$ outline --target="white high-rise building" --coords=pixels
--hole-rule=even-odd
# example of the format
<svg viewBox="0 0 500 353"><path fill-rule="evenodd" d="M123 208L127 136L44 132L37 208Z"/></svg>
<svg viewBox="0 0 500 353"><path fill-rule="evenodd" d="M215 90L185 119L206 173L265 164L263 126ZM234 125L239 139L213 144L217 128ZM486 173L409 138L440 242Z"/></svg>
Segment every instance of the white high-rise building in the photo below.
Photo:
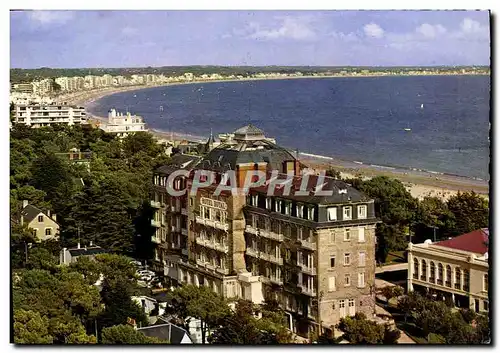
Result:
<svg viewBox="0 0 500 353"><path fill-rule="evenodd" d="M65 124L70 125L87 124L85 108L81 107L56 104L49 104L45 105L35 104L30 104L28 105L16 105L15 110L15 123L20 124L24 124L35 128L49 126L55 124Z"/></svg>

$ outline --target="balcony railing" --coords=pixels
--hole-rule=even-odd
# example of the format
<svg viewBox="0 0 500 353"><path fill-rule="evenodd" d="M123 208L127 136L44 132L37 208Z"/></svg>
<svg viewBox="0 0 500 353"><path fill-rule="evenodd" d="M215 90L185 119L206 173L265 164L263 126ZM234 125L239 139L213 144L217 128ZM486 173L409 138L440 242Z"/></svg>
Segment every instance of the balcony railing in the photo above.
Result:
<svg viewBox="0 0 500 353"><path fill-rule="evenodd" d="M427 278L425 274L423 274L422 276L421 274L420 280L425 281L427 280Z"/></svg>
<svg viewBox="0 0 500 353"><path fill-rule="evenodd" d="M159 244L161 243L160 238L156 237L157 236L153 236L152 235L151 240L153 243Z"/></svg>
<svg viewBox="0 0 500 353"><path fill-rule="evenodd" d="M461 284L459 283L455 283L454 287L456 287L454 288L460 290L461 288Z"/></svg>
<svg viewBox="0 0 500 353"><path fill-rule="evenodd" d="M279 258L273 255L270 255L268 261L272 262L279 265L283 265L283 258L279 257Z"/></svg>
<svg viewBox="0 0 500 353"><path fill-rule="evenodd" d="M463 288L464 291L468 292L469 290L469 286L468 285L464 285Z"/></svg>
<svg viewBox="0 0 500 353"><path fill-rule="evenodd" d="M228 252L228 245L219 243L212 240L204 239L200 238L196 238L196 243L205 247L211 248L211 249L219 251L226 253Z"/></svg>
<svg viewBox="0 0 500 353"><path fill-rule="evenodd" d="M266 238L278 241L283 241L284 239L284 238L283 234L276 233L268 230L263 229L259 229L258 232L259 235Z"/></svg>
<svg viewBox="0 0 500 353"><path fill-rule="evenodd" d="M245 230L247 233L256 235L258 234L258 230L255 228L249 225L246 225Z"/></svg>
<svg viewBox="0 0 500 353"><path fill-rule="evenodd" d="M225 268L216 268L216 272L218 272L222 274L227 275L229 274L229 269Z"/></svg>
<svg viewBox="0 0 500 353"><path fill-rule="evenodd" d="M435 277L429 277L429 282L431 283L435 283Z"/></svg>
<svg viewBox="0 0 500 353"><path fill-rule="evenodd" d="M302 285L299 284L298 287L301 288L302 292L303 293L310 296L316 296L316 293L314 289L306 286Z"/></svg>
<svg viewBox="0 0 500 353"><path fill-rule="evenodd" d="M282 278L274 277L270 277L269 280L271 282L278 285L283 285L283 280Z"/></svg>
<svg viewBox="0 0 500 353"><path fill-rule="evenodd" d="M308 267L307 265L303 264L299 264L301 268L301 271L310 275L316 275L316 268L312 267Z"/></svg>
<svg viewBox="0 0 500 353"><path fill-rule="evenodd" d="M304 248L312 250L316 250L317 248L317 243L315 242L310 242L306 240L300 240L301 246Z"/></svg>
<svg viewBox="0 0 500 353"><path fill-rule="evenodd" d="M156 208L161 208L161 202L159 201L153 201L152 199L151 203L150 201L151 207Z"/></svg>
<svg viewBox="0 0 500 353"><path fill-rule="evenodd" d="M196 216L195 219L196 223L208 226L226 231L229 229L229 225L226 223L221 222L213 220L203 218L199 216Z"/></svg>
<svg viewBox="0 0 500 353"><path fill-rule="evenodd" d="M157 228L161 227L161 226L160 222L153 219L151 221L151 225L154 227L159 227Z"/></svg>
<svg viewBox="0 0 500 353"><path fill-rule="evenodd" d="M437 279L436 283L438 284L436 285L443 285L443 280L441 279Z"/></svg>
<svg viewBox="0 0 500 353"><path fill-rule="evenodd" d="M445 284L447 287L451 287L451 281L446 281Z"/></svg>
<svg viewBox="0 0 500 353"><path fill-rule="evenodd" d="M246 254L253 257L258 258L259 258L259 254L258 250L256 250L252 248L246 248Z"/></svg>
<svg viewBox="0 0 500 353"><path fill-rule="evenodd" d="M181 252L182 255L187 256L188 256L188 250L186 249L182 249Z"/></svg>
<svg viewBox="0 0 500 353"><path fill-rule="evenodd" d="M183 228L181 230L181 234L187 236L188 234L188 233L187 229Z"/></svg>
<svg viewBox="0 0 500 353"><path fill-rule="evenodd" d="M184 206L182 209L181 207L181 214L183 215L187 215L187 210Z"/></svg>

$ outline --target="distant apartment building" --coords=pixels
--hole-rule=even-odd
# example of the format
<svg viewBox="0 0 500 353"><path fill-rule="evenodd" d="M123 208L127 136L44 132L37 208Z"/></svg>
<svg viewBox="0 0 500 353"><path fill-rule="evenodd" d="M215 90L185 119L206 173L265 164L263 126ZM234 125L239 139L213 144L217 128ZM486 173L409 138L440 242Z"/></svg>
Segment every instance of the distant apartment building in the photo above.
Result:
<svg viewBox="0 0 500 353"><path fill-rule="evenodd" d="M37 95L43 96L49 94L53 93L53 80L51 79L44 79L40 81L36 81L32 82L33 88L33 93Z"/></svg>
<svg viewBox="0 0 500 353"><path fill-rule="evenodd" d="M489 267L488 258L489 230L486 228L473 231L448 240L441 241L434 243L428 240L422 244L409 244L408 251L408 291L414 291L429 292L440 299L449 299L456 307L469 308L477 312L489 312Z"/></svg>
<svg viewBox="0 0 500 353"><path fill-rule="evenodd" d="M51 104L53 101L53 99L49 97L43 97L36 95L32 93L14 92L11 92L9 97L9 101L11 104L18 105L41 104Z"/></svg>
<svg viewBox="0 0 500 353"><path fill-rule="evenodd" d="M53 103L51 104L39 104L17 105L15 107L15 123L20 124L24 124L35 128L53 125L54 124L63 124L72 125L87 124L85 108L84 107L72 106Z"/></svg>
<svg viewBox="0 0 500 353"><path fill-rule="evenodd" d="M139 116L132 115L128 112L124 115L118 112L114 109L111 109L108 113L108 121L100 126L101 129L106 132L116 134L119 136L124 137L131 133L136 132L147 131L147 128L143 118Z"/></svg>
<svg viewBox="0 0 500 353"><path fill-rule="evenodd" d="M293 154L270 141L261 130L249 125L235 131L229 143L223 143L203 157L179 155L173 157L171 163L158 169L154 177L155 190L151 204L156 209L152 224L157 230L152 240L156 245L155 256L156 270L163 272L171 283L204 285L229 298L244 298L259 303L266 299L277 300L289 315L290 328L305 336L321 327L329 331L341 318L359 311L372 314L374 301L373 290L375 271L375 227L377 222L374 211L374 201L342 181L326 178L324 190L332 190L332 196L314 196L318 177L312 174L306 184L308 196L295 195L303 181L302 166ZM227 192L214 197L215 186L201 189L195 195L171 196L166 191L167 177L179 168L192 173L199 169L215 171L220 181L226 171L235 171L239 189L241 188L248 172L256 170L268 173L272 170L293 175L290 196L278 191L271 196L267 196L268 185L251 189L248 195L233 195ZM176 178L173 187L179 191L192 184L190 178Z"/></svg>
<svg viewBox="0 0 500 353"><path fill-rule="evenodd" d="M34 91L32 83L18 83L12 85L12 91L22 93L26 93L30 94Z"/></svg>

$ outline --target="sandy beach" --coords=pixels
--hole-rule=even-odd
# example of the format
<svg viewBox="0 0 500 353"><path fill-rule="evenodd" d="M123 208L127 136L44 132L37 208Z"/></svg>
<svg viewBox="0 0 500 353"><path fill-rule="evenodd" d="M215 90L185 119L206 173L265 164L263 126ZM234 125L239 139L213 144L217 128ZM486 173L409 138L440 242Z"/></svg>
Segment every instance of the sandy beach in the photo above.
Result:
<svg viewBox="0 0 500 353"><path fill-rule="evenodd" d="M489 181L440 173L402 168L391 168L332 158L326 159L309 155L301 157L301 161L312 169L319 170L333 167L341 173L343 177L351 177L358 176L364 178L369 178L379 175L384 175L401 180L413 196L420 199L426 196L434 196L446 199L460 191L473 191L488 198L489 190ZM74 105L87 106L102 97L122 92L145 89L154 87L201 83L208 83L238 81L244 80L222 80L220 81L205 81L177 82L159 85L116 87L76 93L55 97L59 101L63 101ZM164 140L180 140L203 141L203 137L151 129L149 130L156 138ZM323 78L340 77L338 76L305 76L301 77L265 78L255 78L247 80L280 79ZM88 114L90 121L102 123L107 118Z"/></svg>

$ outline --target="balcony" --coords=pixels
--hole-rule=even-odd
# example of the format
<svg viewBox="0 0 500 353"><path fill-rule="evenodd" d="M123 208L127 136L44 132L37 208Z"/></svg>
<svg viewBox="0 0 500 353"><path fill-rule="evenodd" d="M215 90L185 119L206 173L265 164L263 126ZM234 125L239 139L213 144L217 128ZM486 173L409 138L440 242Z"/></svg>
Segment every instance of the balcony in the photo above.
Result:
<svg viewBox="0 0 500 353"><path fill-rule="evenodd" d="M229 269L223 268L216 268L216 272L220 273L224 275L228 275L229 273Z"/></svg>
<svg viewBox="0 0 500 353"><path fill-rule="evenodd" d="M274 277L270 277L269 280L272 283L279 285L283 285L283 281L282 278Z"/></svg>
<svg viewBox="0 0 500 353"><path fill-rule="evenodd" d="M195 219L196 223L222 230L226 231L229 229L229 225L226 223L224 223L217 221L203 218L199 216L196 216Z"/></svg>
<svg viewBox="0 0 500 353"><path fill-rule="evenodd" d="M181 230L181 234L187 236L188 234L188 233L187 229L183 228Z"/></svg>
<svg viewBox="0 0 500 353"><path fill-rule="evenodd" d="M270 239L278 241L280 241L280 242L284 240L284 238L283 234L276 233L268 230L263 229L259 229L258 232L260 236Z"/></svg>
<svg viewBox="0 0 500 353"><path fill-rule="evenodd" d="M258 230L255 228L249 225L246 225L245 230L247 233L255 235L258 235Z"/></svg>
<svg viewBox="0 0 500 353"><path fill-rule="evenodd" d="M451 281L446 281L445 283L445 287L446 286L451 288Z"/></svg>
<svg viewBox="0 0 500 353"><path fill-rule="evenodd" d="M152 236L151 238L151 242L158 244L159 244L161 243L160 238L156 237L157 236Z"/></svg>
<svg viewBox="0 0 500 353"><path fill-rule="evenodd" d="M156 208L161 208L161 202L157 201L153 201L152 199L151 203L150 201L151 207Z"/></svg>
<svg viewBox="0 0 500 353"><path fill-rule="evenodd" d="M181 207L181 213L182 215L186 215L187 217L187 209L183 207L182 209Z"/></svg>
<svg viewBox="0 0 500 353"><path fill-rule="evenodd" d="M437 279L437 282L435 282L439 285L443 285L443 280L441 279Z"/></svg>
<svg viewBox="0 0 500 353"><path fill-rule="evenodd" d="M283 265L283 258L279 257L279 258L273 255L270 255L268 261L272 262L278 265Z"/></svg>
<svg viewBox="0 0 500 353"><path fill-rule="evenodd" d="M302 291L302 293L307 295L310 296L315 297L316 295L316 293L314 289L306 286L302 285L299 284L298 286Z"/></svg>
<svg viewBox="0 0 500 353"><path fill-rule="evenodd" d="M151 226L155 227L159 227L157 228L161 227L161 225L159 221L152 219L151 222Z"/></svg>
<svg viewBox="0 0 500 353"><path fill-rule="evenodd" d="M317 248L317 243L315 242L311 242L304 240L299 240L299 243L300 241L302 247L311 250L316 250Z"/></svg>
<svg viewBox="0 0 500 353"><path fill-rule="evenodd" d="M223 231L228 231L229 227L230 226L226 223L224 223L217 221L215 221L214 227L218 229L225 230Z"/></svg>
<svg viewBox="0 0 500 353"><path fill-rule="evenodd" d="M256 250L252 248L246 248L246 253L247 255L255 258L259 258L259 254L258 250Z"/></svg>
<svg viewBox="0 0 500 353"><path fill-rule="evenodd" d="M177 233L178 232L178 228L176 226L172 226L171 229L171 233Z"/></svg>
<svg viewBox="0 0 500 353"><path fill-rule="evenodd" d="M316 275L316 268L310 267L304 264L299 264L300 267L302 272L310 275Z"/></svg>
<svg viewBox="0 0 500 353"><path fill-rule="evenodd" d="M259 258L267 261L271 261L270 260L271 255L267 253L263 252L260 252Z"/></svg>
<svg viewBox="0 0 500 353"><path fill-rule="evenodd" d="M228 245L219 243L212 240L199 238L196 238L196 243L205 247L207 247L214 250L220 251L226 253L228 252Z"/></svg>

